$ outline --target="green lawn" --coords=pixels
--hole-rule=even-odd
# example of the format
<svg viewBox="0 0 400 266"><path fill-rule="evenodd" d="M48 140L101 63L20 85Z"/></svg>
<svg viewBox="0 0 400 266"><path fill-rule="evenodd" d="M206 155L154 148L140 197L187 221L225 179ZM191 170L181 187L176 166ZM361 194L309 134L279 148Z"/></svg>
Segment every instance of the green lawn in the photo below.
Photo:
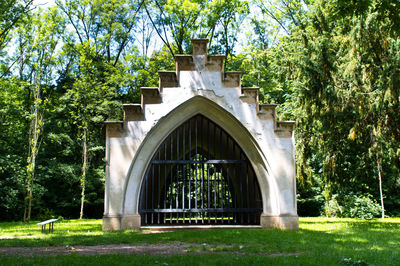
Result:
<svg viewBox="0 0 400 266"><path fill-rule="evenodd" d="M40 227L33 223L29 226L22 223L0 223L0 246L49 246L117 244L121 243L142 244L171 243L178 242L207 244L203 251L210 251L209 254L196 254L196 249L184 255L155 256L147 255L99 255L87 256L74 254L65 256L33 257L0 257L0 265L16 264L20 265L45 264L72 265L77 264L109 265L132 264L142 265L146 264L155 265L202 265L207 264L234 265L337 265L348 260L348 265L359 265L350 263L361 262L370 265L400 265L400 219L396 218L381 220L370 220L313 218L300 218L300 229L296 231L271 229L225 229L203 230L185 230L153 234L146 234L139 231L105 232L101 231L101 220L69 220L55 223L53 234L42 234ZM271 257L267 254L276 254Z"/></svg>

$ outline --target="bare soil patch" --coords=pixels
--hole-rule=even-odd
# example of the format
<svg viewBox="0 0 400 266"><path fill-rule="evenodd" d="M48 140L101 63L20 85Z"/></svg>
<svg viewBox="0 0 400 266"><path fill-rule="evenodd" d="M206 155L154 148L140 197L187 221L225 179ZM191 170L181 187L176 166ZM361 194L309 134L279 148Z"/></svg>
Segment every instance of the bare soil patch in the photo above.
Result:
<svg viewBox="0 0 400 266"><path fill-rule="evenodd" d="M91 246L83 246L79 245L75 246L58 246L36 247L0 247L0 256L46 256L67 255L71 254L88 255L117 254L140 254L163 255L188 254L221 254L226 253L234 255L246 255L246 253L241 251L221 250L216 251L208 250L205 244L186 243L176 242L175 243L165 244L144 244L140 245L120 244L101 245ZM277 253L251 253L251 255L272 256L293 256L302 254L302 252L279 252ZM221 245L220 247L231 247Z"/></svg>

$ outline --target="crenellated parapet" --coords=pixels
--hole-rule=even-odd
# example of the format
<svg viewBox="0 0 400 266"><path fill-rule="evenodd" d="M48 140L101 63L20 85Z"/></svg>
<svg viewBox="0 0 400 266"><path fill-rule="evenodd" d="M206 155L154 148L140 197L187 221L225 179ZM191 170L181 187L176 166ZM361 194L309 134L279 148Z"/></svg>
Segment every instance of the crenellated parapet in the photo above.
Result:
<svg viewBox="0 0 400 266"><path fill-rule="evenodd" d="M278 136L282 136L287 137L292 134L295 122L289 121L276 121L276 113L275 109L277 105L273 104L259 104L259 87L242 87L241 84L242 71L224 71L224 67L225 55L207 55L207 39L192 39L193 49L193 55L175 55L176 67L176 71L158 71L159 79L159 87L140 87L141 97L141 104L124 104L124 120L122 124L126 125L126 121L138 121L145 120L145 105L152 104L161 104L163 101L163 88L180 88L181 86L179 79L182 73L220 73L221 81L220 79L221 88L236 88L238 91L238 98L244 103L256 106L258 120L273 120L274 129Z"/></svg>

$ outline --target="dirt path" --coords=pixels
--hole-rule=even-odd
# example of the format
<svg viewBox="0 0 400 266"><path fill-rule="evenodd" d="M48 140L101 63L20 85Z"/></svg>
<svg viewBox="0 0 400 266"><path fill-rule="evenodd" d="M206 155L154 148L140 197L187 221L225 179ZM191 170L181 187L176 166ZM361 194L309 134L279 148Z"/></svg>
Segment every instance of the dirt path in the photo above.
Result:
<svg viewBox="0 0 400 266"><path fill-rule="evenodd" d="M187 249L193 246L188 244L180 243L175 243L171 245L164 244L152 245L148 244L144 245L134 245L124 244L114 245L80 246L81 245L73 246L59 246L37 247L0 247L0 256L45 256L66 255L74 253L78 254L87 255L110 254L166 254L164 255L173 254L182 254L187 252Z"/></svg>
<svg viewBox="0 0 400 266"><path fill-rule="evenodd" d="M239 251L212 251L207 248L208 245L194 244L175 242L177 243L163 244L148 244L138 245L120 244L89 246L59 246L37 247L0 247L0 256L49 256L74 254L85 255L118 254L142 254L163 255L186 254L200 254L209 253L207 254L216 253L214 254L228 253L234 255L245 255L246 253ZM251 255L272 256L291 256L300 255L302 252L292 252L288 253L271 253L253 254Z"/></svg>

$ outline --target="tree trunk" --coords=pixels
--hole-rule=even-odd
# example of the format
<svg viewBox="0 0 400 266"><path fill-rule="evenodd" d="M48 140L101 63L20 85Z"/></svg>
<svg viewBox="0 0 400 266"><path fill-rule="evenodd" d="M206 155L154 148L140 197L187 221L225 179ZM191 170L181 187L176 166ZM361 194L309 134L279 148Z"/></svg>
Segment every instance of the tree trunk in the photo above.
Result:
<svg viewBox="0 0 400 266"><path fill-rule="evenodd" d="M80 218L78 219L82 219L83 217L83 213L85 196L85 192L86 174L88 161L87 150L87 127L84 127L82 141L82 154L83 158L82 165L81 187L81 199Z"/></svg>
<svg viewBox="0 0 400 266"><path fill-rule="evenodd" d="M379 154L378 151L376 155L377 157L377 168L379 180L380 199L381 203L381 207L382 219L384 219L385 215L384 202L383 198L382 181L381 173L382 169L382 160L383 159L379 158Z"/></svg>
<svg viewBox="0 0 400 266"><path fill-rule="evenodd" d="M42 120L39 116L39 108L40 92L40 88L35 88L34 97L34 101L32 109L33 119L30 126L29 149L29 154L27 162L26 195L24 203L24 223L30 223L33 189L34 179L35 175L36 157L38 149L38 142Z"/></svg>

